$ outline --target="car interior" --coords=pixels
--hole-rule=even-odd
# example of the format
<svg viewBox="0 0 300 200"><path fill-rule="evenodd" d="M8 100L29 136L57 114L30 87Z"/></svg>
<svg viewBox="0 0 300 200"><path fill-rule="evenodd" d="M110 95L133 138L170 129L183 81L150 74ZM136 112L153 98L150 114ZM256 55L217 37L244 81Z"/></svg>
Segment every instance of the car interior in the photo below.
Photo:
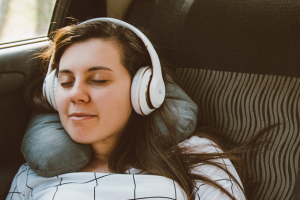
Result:
<svg viewBox="0 0 300 200"><path fill-rule="evenodd" d="M0 158L0 200L5 199L13 179L18 169L25 161L20 150L21 144L32 110L25 102L23 91L32 73L39 68L35 54L48 44L52 32L61 27L74 23L97 17L114 17L125 21L150 33L152 41L157 45L160 54L171 66L177 78L177 82L198 106L198 126L211 126L236 142L245 142L254 137L257 132L271 125L278 124L266 134L263 139L269 141L263 146L243 154L242 158L246 160L246 164L240 176L244 186L252 189L246 192L254 200L288 200L300 198L300 175L299 171L300 153L300 67L300 2L295 0L262 0L258 1L246 0L235 1L213 0L93 0L86 1L73 0L57 0L53 13L47 36L3 44L0 44Z"/></svg>

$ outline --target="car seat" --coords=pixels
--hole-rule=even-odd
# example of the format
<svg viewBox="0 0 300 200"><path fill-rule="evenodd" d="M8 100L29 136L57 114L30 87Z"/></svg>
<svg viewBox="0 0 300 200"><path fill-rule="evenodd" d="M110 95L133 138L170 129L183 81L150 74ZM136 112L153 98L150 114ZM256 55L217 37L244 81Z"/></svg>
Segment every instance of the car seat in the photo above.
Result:
<svg viewBox="0 0 300 200"><path fill-rule="evenodd" d="M199 124L212 126L236 142L244 142L254 137L255 133L268 126L276 123L280 123L278 127L268 132L266 138L269 142L262 148L243 154L243 158L247 161L247 166L240 175L244 186L252 189L246 192L253 195L251 199L260 200L276 199L277 200L298 199L300 190L299 185L299 167L300 139L299 135L300 121L300 28L300 8L299 1L291 0L262 0L258 1L246 0L236 1L214 0L159 0L152 16L148 22L139 24L150 30L155 41L161 48L163 54L173 66L181 86L199 107L198 122ZM135 23L129 15L128 19L131 23Z"/></svg>

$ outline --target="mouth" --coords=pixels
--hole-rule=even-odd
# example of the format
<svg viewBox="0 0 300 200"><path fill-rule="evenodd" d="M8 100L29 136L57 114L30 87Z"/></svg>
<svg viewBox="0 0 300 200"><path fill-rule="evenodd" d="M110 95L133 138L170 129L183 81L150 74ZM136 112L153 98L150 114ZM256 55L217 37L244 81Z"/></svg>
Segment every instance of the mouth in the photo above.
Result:
<svg viewBox="0 0 300 200"><path fill-rule="evenodd" d="M86 113L73 113L68 116L74 121L82 121L94 118L95 117L97 117L97 115L94 115Z"/></svg>

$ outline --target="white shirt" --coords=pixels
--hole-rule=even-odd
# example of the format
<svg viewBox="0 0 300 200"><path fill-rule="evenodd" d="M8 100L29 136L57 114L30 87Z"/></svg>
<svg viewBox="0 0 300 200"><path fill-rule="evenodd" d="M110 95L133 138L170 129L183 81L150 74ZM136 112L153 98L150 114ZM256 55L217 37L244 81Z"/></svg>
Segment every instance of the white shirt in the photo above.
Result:
<svg viewBox="0 0 300 200"><path fill-rule="evenodd" d="M87 172L80 172L68 173L49 178L42 177L38 175L25 163L20 168L14 179L6 200L88 200L94 200L98 199L109 200L147 199L152 200L164 200L168 199L179 200L187 200L186 195L179 185L174 181L165 177L153 175L137 174L140 170L130 169L127 174L122 174ZM202 175L206 175L217 182L231 193L238 200L244 200L245 198L241 190L233 180L229 176L227 173L217 167L210 165L202 165L194 168L193 173L197 173ZM222 152L214 143L207 139L194 136L178 145L182 147L189 147L190 152L199 153L204 152L211 153ZM210 185L206 184L201 181L196 181L196 200L225 200L230 199L227 195ZM216 161L226 167L241 185L240 179L235 169L229 159L216 159Z"/></svg>

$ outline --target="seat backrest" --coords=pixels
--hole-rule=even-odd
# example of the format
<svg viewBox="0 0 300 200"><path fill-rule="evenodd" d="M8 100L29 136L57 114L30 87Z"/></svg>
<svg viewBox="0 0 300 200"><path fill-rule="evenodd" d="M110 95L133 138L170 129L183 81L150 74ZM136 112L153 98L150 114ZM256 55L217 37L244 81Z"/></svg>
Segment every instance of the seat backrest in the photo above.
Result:
<svg viewBox="0 0 300 200"><path fill-rule="evenodd" d="M250 139L260 130L272 124L281 123L278 127L267 133L267 137L270 141L266 146L243 155L247 162L247 167L241 175L244 186L254 189L250 191L256 200L280 199L285 200L293 198L299 165L300 141L299 133L300 121L300 69L300 27L299 2L294 0L267 0L253 1L247 0L237 1L215 0L160 0L152 17L147 27L151 32L168 60L175 68L180 84L199 107L198 123L213 126L232 139L238 142L242 142Z"/></svg>

